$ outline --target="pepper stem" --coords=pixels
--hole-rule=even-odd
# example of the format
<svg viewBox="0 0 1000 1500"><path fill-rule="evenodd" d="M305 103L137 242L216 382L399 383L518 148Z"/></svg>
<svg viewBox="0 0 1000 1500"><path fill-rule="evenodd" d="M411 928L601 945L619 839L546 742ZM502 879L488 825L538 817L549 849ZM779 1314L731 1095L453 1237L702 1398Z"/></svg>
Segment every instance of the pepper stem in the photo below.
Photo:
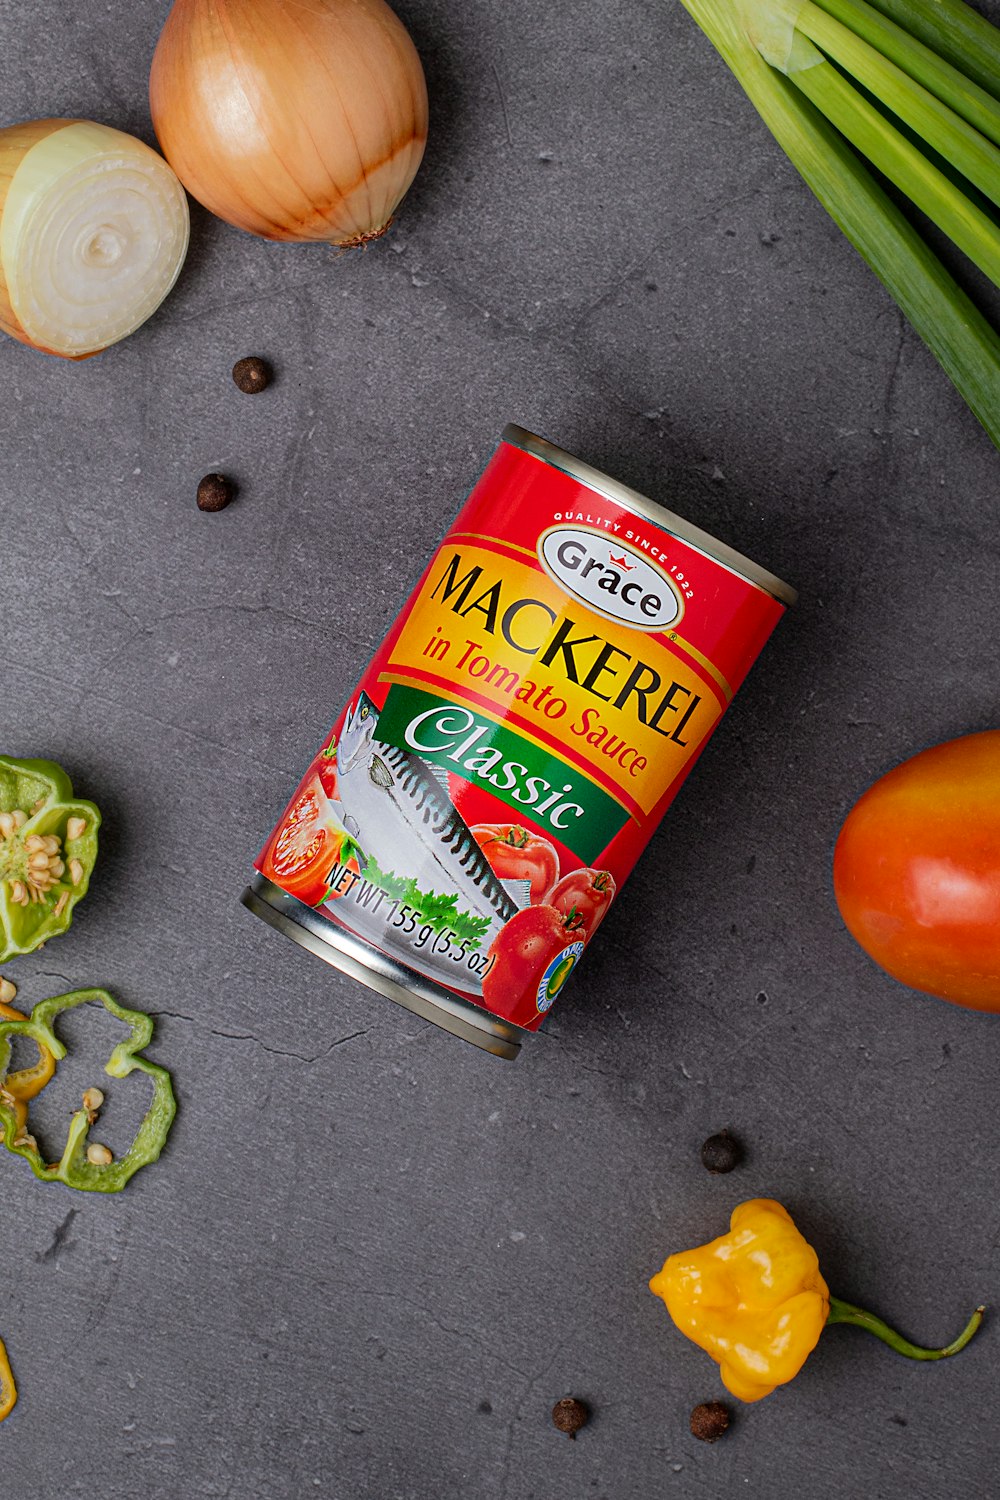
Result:
<svg viewBox="0 0 1000 1500"><path fill-rule="evenodd" d="M978 1307L963 1330L953 1342L942 1348L930 1349L915 1345L891 1328L881 1319L870 1312L831 1296L827 1326L839 1323L847 1323L862 1327L880 1339L901 1355L918 1360L936 1360L959 1353L970 1341L982 1322L986 1306Z"/></svg>

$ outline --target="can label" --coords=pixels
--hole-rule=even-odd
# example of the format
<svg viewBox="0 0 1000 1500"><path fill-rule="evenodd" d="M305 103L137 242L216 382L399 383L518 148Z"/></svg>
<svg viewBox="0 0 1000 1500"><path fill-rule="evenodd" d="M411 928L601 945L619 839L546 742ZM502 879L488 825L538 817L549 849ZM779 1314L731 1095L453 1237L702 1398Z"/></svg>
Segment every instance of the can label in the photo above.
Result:
<svg viewBox="0 0 1000 1500"><path fill-rule="evenodd" d="M256 864L264 876L403 965L523 1028L539 1026L783 610L777 598L697 547L520 447L504 442L478 483L299 787Z"/></svg>

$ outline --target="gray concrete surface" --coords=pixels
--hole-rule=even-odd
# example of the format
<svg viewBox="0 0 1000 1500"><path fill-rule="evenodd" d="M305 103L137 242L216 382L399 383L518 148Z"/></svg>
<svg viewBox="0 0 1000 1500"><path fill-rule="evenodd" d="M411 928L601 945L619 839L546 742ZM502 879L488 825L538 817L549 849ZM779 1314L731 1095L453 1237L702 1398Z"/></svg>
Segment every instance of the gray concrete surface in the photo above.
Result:
<svg viewBox="0 0 1000 1500"><path fill-rule="evenodd" d="M689 1407L722 1394L714 1365L675 1331L645 1283L667 1253L721 1233L734 1202L763 1193L786 1201L816 1245L831 1285L930 1342L951 1338L975 1303L998 1301L997 1023L898 988L863 957L840 925L829 881L832 844L846 809L877 775L921 746L997 723L997 456L942 374L786 163L719 60L676 2L597 0L541 10L523 0L400 0L428 67L434 130L425 166L388 241L358 257L262 244L194 210L191 258L173 297L138 335L78 367L0 341L2 748L60 759L107 818L98 878L71 934L6 968L25 1000L96 982L159 1016L153 1054L173 1069L182 1109L163 1161L107 1201L37 1184L17 1160L2 1162L0 1321L22 1394L0 1437L5 1485L22 1500L303 1500L732 1500L945 1500L996 1495L996 1322L955 1362L913 1366L851 1329L832 1329L793 1386L740 1413L726 1440L709 1448L687 1435ZM333 973L236 906L254 852L509 419L533 428L677 509L798 585L802 601L769 646L544 1033L511 1066L481 1054ZM50 114L90 116L150 136L144 77L167 4L0 4L4 122ZM709 1178L697 1161L702 1138L727 1125L747 1142L747 1164L729 1178ZM240 501L216 517L194 509L197 478L217 467L239 479ZM230 384L231 362L253 351L273 360L278 383L251 401ZM550 1404L570 1392L593 1403L593 1424L572 1444L549 1426Z"/></svg>

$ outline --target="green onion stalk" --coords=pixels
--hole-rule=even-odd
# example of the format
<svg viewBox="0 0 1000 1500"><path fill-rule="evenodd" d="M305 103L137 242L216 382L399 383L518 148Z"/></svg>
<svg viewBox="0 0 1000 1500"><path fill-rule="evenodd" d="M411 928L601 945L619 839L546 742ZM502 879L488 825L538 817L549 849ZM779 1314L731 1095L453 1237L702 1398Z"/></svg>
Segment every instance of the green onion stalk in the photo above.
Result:
<svg viewBox="0 0 1000 1500"><path fill-rule="evenodd" d="M784 151L828 212L874 271L949 376L996 446L1000 448L1000 337L879 181L888 181L943 232L995 287L1000 288L1000 224L994 210L1000 206L1000 31L959 0L759 0L681 0L725 60Z"/></svg>

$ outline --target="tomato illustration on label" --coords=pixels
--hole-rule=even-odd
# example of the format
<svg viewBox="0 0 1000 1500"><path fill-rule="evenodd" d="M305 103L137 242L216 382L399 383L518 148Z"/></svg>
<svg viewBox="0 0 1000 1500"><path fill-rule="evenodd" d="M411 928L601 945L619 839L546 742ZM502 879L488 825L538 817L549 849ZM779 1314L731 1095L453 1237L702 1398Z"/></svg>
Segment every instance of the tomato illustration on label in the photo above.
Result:
<svg viewBox="0 0 1000 1500"><path fill-rule="evenodd" d="M328 798L332 801L339 801L339 789L337 769L336 750L337 743L336 736L333 736L328 744L318 755L315 764L315 771Z"/></svg>
<svg viewBox="0 0 1000 1500"><path fill-rule="evenodd" d="M547 897L547 902L568 917L575 913L582 925L582 935L585 941L590 940L606 913L616 893L615 881L609 871L589 868L583 868L571 872L560 879Z"/></svg>
<svg viewBox="0 0 1000 1500"><path fill-rule="evenodd" d="M307 779L263 852L261 867L266 875L290 894L309 905L316 905L328 898L328 877L334 866L353 855L354 846L346 831L338 825L319 776Z"/></svg>
<svg viewBox="0 0 1000 1500"><path fill-rule="evenodd" d="M544 901L559 875L558 856L554 847L548 840L516 824L476 824L470 830L486 856L495 874L502 880L528 880L530 884L530 901L534 906Z"/></svg>
<svg viewBox="0 0 1000 1500"><path fill-rule="evenodd" d="M524 1025L552 1003L583 950L583 926L576 915L568 916L548 904L525 907L505 924L491 946L488 955L489 964L483 980L483 999L492 1012Z"/></svg>

